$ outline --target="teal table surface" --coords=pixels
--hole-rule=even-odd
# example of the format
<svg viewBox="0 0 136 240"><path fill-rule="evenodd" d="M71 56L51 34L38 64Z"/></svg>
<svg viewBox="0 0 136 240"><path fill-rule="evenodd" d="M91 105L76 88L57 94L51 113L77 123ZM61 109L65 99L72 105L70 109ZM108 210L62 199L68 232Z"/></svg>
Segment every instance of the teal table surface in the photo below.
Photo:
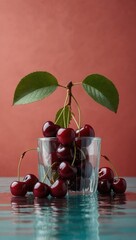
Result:
<svg viewBox="0 0 136 240"><path fill-rule="evenodd" d="M73 240L121 240L136 239L136 178L130 178L126 178L127 184L127 192L123 195L119 195L101 196L97 194L93 196L86 195L82 196L67 196L62 199L48 198L41 200L34 199L32 194L30 194L25 197L13 197L10 192L9 188L10 184L13 180L13 178L0 178L0 239L5 240L29 240L56 240L60 239L68 240L66 239Z"/></svg>

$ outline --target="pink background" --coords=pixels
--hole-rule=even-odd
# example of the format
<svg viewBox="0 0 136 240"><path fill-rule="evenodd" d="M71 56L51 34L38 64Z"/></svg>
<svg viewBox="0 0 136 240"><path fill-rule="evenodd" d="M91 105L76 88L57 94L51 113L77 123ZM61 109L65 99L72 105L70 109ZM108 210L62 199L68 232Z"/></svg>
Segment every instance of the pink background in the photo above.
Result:
<svg viewBox="0 0 136 240"><path fill-rule="evenodd" d="M21 153L27 149L32 148L37 146L37 138L42 136L41 128L44 122L48 120L53 120L56 112L63 104L66 92L62 89L57 89L50 98L28 105L12 106L13 95L16 87L21 78L31 72L39 70L51 72L57 78L60 84L65 85L70 81L77 82L81 81L88 75L94 73L99 73L105 75L114 82L120 94L120 103L117 115L92 100L84 91L80 86L75 87L74 93L81 107L82 115L82 124L88 123L94 127L97 136L102 137L102 153L108 156L116 167L119 175L126 176L132 176L136 175L136 101L136 23L136 0L84 0L0 0L0 127L0 176L15 176L17 173L17 165ZM21 175L28 173L37 173L37 152L29 152L23 162L21 170ZM101 166L108 165L105 160L101 160ZM73 123L71 126L76 127Z"/></svg>

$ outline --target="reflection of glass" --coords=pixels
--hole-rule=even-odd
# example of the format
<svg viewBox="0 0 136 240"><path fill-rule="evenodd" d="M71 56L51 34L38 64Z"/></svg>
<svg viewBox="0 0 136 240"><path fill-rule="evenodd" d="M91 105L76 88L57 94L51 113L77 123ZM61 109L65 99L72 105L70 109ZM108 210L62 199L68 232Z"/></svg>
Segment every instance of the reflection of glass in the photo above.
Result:
<svg viewBox="0 0 136 240"><path fill-rule="evenodd" d="M99 163L100 157L100 153L101 139L99 138L93 137L95 138L87 137L83 137L78 139L76 143L76 152L74 149L74 153L76 157L74 162L77 169L78 170L76 176L72 179L68 181L68 186L69 192L70 194L79 193L83 194L86 193L92 193L96 192L97 188L98 178ZM38 141L38 153L39 165L38 163L39 169L39 177L41 181L43 180L47 172L48 173L45 181L49 186L50 184L50 179L52 179L55 174L55 170L51 168L52 163L54 163L54 154L56 151L59 143L57 142L57 138L39 138Z"/></svg>
<svg viewBox="0 0 136 240"><path fill-rule="evenodd" d="M66 198L60 199L53 198L44 200L39 202L36 201L34 205L35 209L35 216L36 238L38 240L47 240L51 239L60 240L62 239L69 240L75 239L80 240L86 240L90 239L99 240L98 225L98 218L97 201L97 197L91 197L87 195L82 196L70 196Z"/></svg>

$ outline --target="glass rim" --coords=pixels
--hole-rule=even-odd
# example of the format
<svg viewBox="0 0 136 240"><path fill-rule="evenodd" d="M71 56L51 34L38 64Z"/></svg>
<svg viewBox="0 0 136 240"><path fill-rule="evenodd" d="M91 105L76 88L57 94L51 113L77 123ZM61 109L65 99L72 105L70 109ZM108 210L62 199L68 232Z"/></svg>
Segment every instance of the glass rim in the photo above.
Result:
<svg viewBox="0 0 136 240"><path fill-rule="evenodd" d="M40 138L38 138L38 141L40 140L40 141L45 141L46 140L46 141L54 140L57 139L57 137L40 137ZM91 139L95 141L101 141L101 138L100 137L89 137L88 135L87 137L79 137L78 139L80 140L80 139ZM77 139L77 138L76 139Z"/></svg>

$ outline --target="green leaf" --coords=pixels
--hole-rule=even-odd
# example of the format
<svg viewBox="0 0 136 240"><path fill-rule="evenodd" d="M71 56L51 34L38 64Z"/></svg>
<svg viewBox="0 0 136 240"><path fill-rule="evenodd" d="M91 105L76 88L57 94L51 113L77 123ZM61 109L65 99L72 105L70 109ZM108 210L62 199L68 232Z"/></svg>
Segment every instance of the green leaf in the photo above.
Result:
<svg viewBox="0 0 136 240"><path fill-rule="evenodd" d="M14 95L13 104L26 104L34 102L42 99L48 96L55 91L58 86L58 83L56 78L51 74L47 72L37 71L39 72L34 72L29 74L23 78L21 80L17 86Z"/></svg>
<svg viewBox="0 0 136 240"><path fill-rule="evenodd" d="M69 125L72 118L72 116L70 106L66 105L68 106L66 106L58 110L57 114L56 112L55 123L62 127L67 128Z"/></svg>
<svg viewBox="0 0 136 240"><path fill-rule="evenodd" d="M88 76L83 80L82 85L84 89L88 94L91 97L97 102L102 105L114 112L116 113L118 108L119 100L119 95L117 90L115 86L112 82L112 81L101 75L97 74L93 74Z"/></svg>

